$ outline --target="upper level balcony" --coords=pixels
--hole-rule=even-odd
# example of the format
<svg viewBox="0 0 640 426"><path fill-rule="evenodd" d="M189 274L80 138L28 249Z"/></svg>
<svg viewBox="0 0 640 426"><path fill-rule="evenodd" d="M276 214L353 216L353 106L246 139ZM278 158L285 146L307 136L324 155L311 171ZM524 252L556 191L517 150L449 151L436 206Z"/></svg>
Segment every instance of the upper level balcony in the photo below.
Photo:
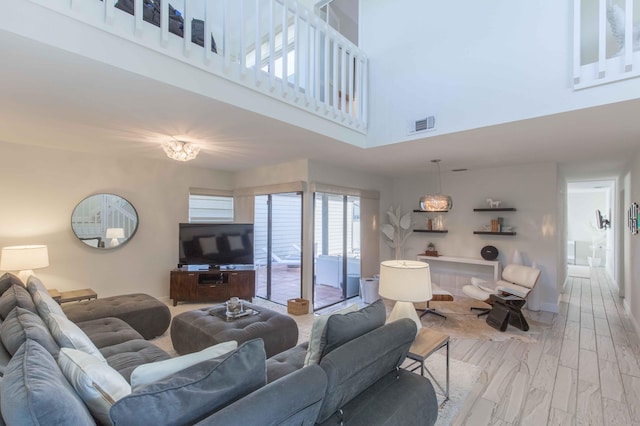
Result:
<svg viewBox="0 0 640 426"><path fill-rule="evenodd" d="M634 18L635 10L640 10L639 4L634 5L634 0L574 0L574 23L573 36L574 46L573 67L574 71L573 80L575 89L581 89L640 76L640 25Z"/></svg>
<svg viewBox="0 0 640 426"><path fill-rule="evenodd" d="M76 20L199 68L204 71L262 93L363 134L367 132L367 59L361 50L296 0L138 0L29 0L34 3Z"/></svg>

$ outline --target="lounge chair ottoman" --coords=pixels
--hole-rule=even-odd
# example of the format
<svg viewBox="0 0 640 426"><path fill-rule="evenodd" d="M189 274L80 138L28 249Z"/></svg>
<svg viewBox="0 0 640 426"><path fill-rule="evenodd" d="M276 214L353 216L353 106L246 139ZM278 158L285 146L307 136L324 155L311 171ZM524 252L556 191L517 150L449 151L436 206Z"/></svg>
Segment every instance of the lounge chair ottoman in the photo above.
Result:
<svg viewBox="0 0 640 426"><path fill-rule="evenodd" d="M217 305L191 311L176 315L172 321L170 333L174 349L181 355L196 352L218 343L234 340L239 344L257 338L263 338L267 358L291 348L296 345L298 338L298 330L296 322L289 316L255 305L244 302L245 308L256 310L257 314L229 320L211 313L224 310L224 305Z"/></svg>

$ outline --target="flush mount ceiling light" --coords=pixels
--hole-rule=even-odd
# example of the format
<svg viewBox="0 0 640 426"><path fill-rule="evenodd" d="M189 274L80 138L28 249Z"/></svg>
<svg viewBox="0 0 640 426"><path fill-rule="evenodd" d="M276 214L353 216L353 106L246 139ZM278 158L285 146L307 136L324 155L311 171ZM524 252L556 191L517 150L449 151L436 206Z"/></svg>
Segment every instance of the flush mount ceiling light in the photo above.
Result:
<svg viewBox="0 0 640 426"><path fill-rule="evenodd" d="M162 142L162 146L165 152L169 158L179 161L187 161L195 159L201 148L193 143L176 140Z"/></svg>
<svg viewBox="0 0 640 426"><path fill-rule="evenodd" d="M420 202L420 209L424 211L429 211L433 212L438 211L449 211L452 207L452 198L449 196L441 194L441 182L440 169L439 165L440 159L432 160L430 161L436 164L437 168L438 186L438 192L434 194L429 194L421 197Z"/></svg>

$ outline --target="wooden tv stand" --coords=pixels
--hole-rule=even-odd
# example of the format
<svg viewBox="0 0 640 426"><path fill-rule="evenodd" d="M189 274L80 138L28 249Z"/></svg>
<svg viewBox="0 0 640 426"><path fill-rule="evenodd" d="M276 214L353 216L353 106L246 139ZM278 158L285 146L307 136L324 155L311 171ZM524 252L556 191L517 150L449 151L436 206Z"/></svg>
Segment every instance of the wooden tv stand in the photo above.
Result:
<svg viewBox="0 0 640 426"><path fill-rule="evenodd" d="M246 270L220 270L194 271L172 270L170 277L170 297L173 301L173 306L176 306L179 301L202 302L222 302L227 300L232 297L237 297L250 301L255 297L255 269Z"/></svg>

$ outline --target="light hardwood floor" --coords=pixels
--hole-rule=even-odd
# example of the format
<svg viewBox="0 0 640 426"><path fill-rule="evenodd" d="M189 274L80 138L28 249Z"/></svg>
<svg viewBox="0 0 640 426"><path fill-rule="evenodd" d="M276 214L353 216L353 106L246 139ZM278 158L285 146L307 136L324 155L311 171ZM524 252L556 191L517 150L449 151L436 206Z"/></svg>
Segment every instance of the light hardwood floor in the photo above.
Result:
<svg viewBox="0 0 640 426"><path fill-rule="evenodd" d="M456 425L640 425L640 340L606 274L602 268L591 268L591 279L568 277L566 291L562 296L558 315L542 312L525 312L527 317L548 325L539 335L536 344L513 339L502 341L488 341L469 339L453 339L451 345L451 357L481 367L483 372L453 422Z"/></svg>

